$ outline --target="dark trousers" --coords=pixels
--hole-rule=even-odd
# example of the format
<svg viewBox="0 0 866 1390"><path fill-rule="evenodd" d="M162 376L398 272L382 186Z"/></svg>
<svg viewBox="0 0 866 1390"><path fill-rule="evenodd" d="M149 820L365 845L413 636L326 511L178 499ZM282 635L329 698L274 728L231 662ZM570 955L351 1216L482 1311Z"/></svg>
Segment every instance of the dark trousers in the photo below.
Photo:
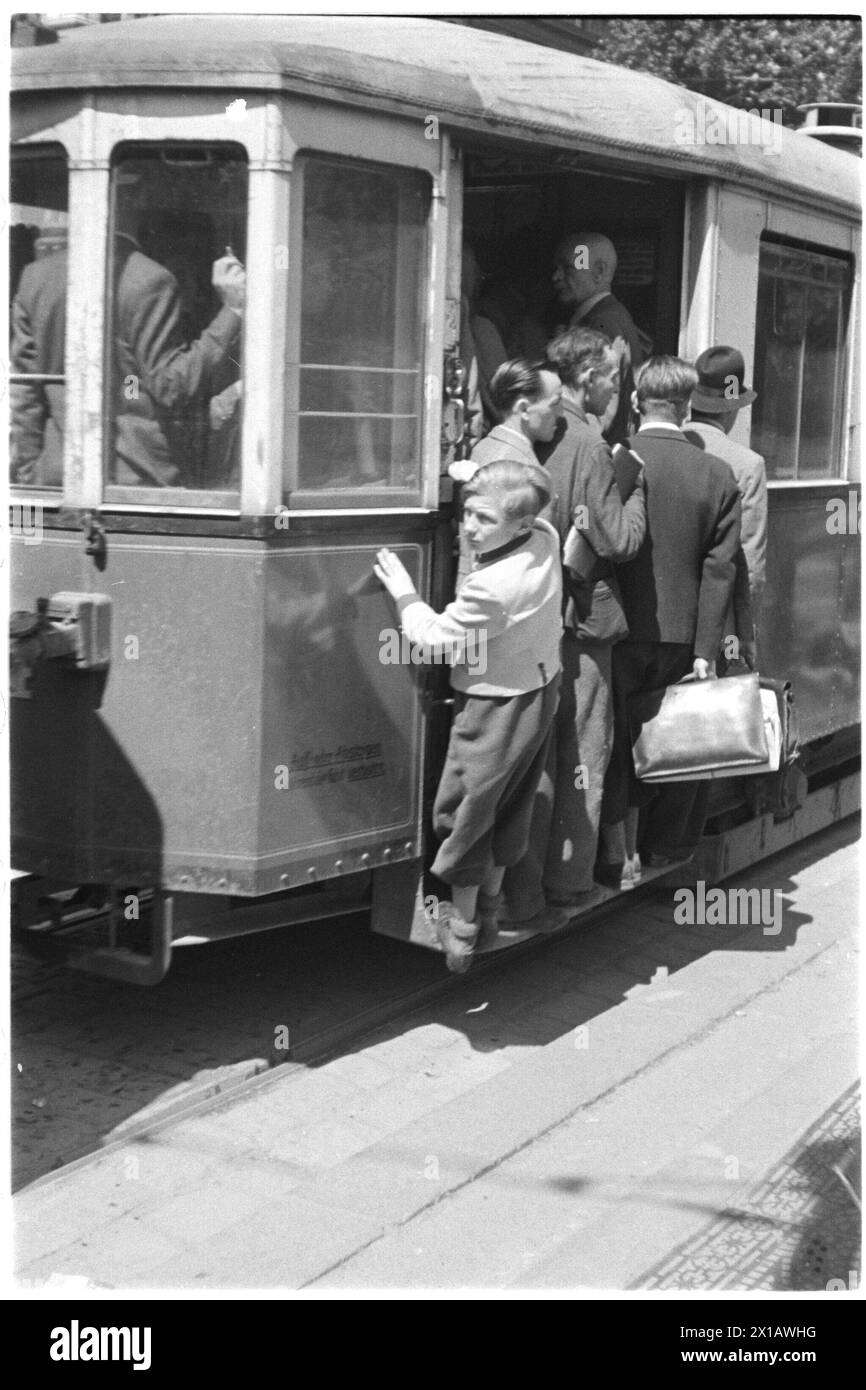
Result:
<svg viewBox="0 0 866 1390"><path fill-rule="evenodd" d="M642 807L638 848L642 854L659 854L671 856L696 847L702 834L711 781L671 783L655 786L641 783L635 779L627 709L629 697L637 692L662 688L675 683L692 670L694 650L687 644L634 642L624 641L614 646L612 666L614 721L613 749L606 777L601 819L603 824L612 824L624 819L629 807Z"/></svg>
<svg viewBox="0 0 866 1390"><path fill-rule="evenodd" d="M556 768L552 819L544 876L545 896L554 901L569 901L574 895L592 890L605 775L612 749L613 723L611 684L612 645L578 638L573 632L565 632L562 645L563 689L555 726Z"/></svg>
<svg viewBox="0 0 866 1390"><path fill-rule="evenodd" d="M548 758L561 682L559 672L545 687L514 697L476 697L457 693L448 751L433 810L433 827L442 841L431 871L451 886L480 886L492 868L516 864L527 851L536 792Z"/></svg>
<svg viewBox="0 0 866 1390"><path fill-rule="evenodd" d="M562 691L548 760L535 799L527 851L521 860L507 870L503 885L511 920L523 921L537 914L550 902L573 902L577 895L592 890L604 780L612 743L611 644L578 639L573 631L564 632L562 647Z"/></svg>

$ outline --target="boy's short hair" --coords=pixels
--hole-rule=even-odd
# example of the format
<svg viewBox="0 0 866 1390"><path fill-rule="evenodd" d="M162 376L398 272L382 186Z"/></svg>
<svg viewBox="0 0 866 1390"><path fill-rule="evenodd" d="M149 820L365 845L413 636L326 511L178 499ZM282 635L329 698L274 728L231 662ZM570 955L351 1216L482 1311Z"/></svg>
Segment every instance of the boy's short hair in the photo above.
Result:
<svg viewBox="0 0 866 1390"><path fill-rule="evenodd" d="M503 362L490 380L488 389L491 402L498 416L502 419L509 415L516 401L524 396L530 400L535 401L544 394L540 372L545 364L518 358Z"/></svg>
<svg viewBox="0 0 866 1390"><path fill-rule="evenodd" d="M698 382L698 375L694 367L682 359L671 356L655 356L649 358L636 372L635 387L641 412L646 404L670 404L685 409Z"/></svg>
<svg viewBox="0 0 866 1390"><path fill-rule="evenodd" d="M510 520L536 517L550 501L552 490L550 477L540 465L526 464L511 460L499 460L482 466L465 485L463 491L463 501L472 496L493 495L499 500L504 515Z"/></svg>
<svg viewBox="0 0 866 1390"><path fill-rule="evenodd" d="M547 351L548 359L559 375L564 384L576 389L590 370L601 370L612 348L610 340L599 331L587 328L568 329L559 334L548 344Z"/></svg>

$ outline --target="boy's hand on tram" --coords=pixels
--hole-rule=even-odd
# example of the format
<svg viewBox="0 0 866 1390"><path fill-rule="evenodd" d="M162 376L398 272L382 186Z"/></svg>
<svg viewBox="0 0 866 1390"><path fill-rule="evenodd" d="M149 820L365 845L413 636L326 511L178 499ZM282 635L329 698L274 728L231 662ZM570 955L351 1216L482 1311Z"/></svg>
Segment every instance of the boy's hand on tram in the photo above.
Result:
<svg viewBox="0 0 866 1390"><path fill-rule="evenodd" d="M693 674L697 680L716 679L716 674L714 664L702 658L696 658L693 663Z"/></svg>
<svg viewBox="0 0 866 1390"><path fill-rule="evenodd" d="M237 313L242 313L245 305L246 281L246 273L242 264L232 253L219 258L213 263L212 274L212 283L223 301L224 306L233 310Z"/></svg>
<svg viewBox="0 0 866 1390"><path fill-rule="evenodd" d="M387 548L383 548L377 554L373 568L376 576L388 591L393 599L398 600L416 593L415 585L399 558Z"/></svg>

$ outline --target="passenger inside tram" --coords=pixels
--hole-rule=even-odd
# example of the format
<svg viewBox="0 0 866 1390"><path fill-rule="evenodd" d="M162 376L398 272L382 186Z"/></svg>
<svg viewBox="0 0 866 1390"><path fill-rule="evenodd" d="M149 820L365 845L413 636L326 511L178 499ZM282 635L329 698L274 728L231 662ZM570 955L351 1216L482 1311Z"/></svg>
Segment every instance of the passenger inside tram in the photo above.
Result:
<svg viewBox="0 0 866 1390"><path fill-rule="evenodd" d="M46 248L39 226L13 228L13 284L17 284L10 310L10 367L13 378L10 387L10 479L16 485L57 488L62 482L65 405L64 366L67 264L66 250ZM30 251L31 261L21 264L21 257Z"/></svg>
<svg viewBox="0 0 866 1390"><path fill-rule="evenodd" d="M245 272L229 244L245 223L245 165L238 161L166 157L166 151L135 152L118 160L112 171L109 332L113 346L107 390L107 479L110 484L219 488L237 484L241 325L245 295ZM20 486L59 487L62 482L68 265L65 156L52 150L35 158L28 151L13 167L12 193L23 199L17 209L33 216L15 225L11 238L11 479Z"/></svg>
<svg viewBox="0 0 866 1390"><path fill-rule="evenodd" d="M165 486L183 479L187 484L196 461L207 447L208 414L194 416L188 406L200 399L206 413L211 397L225 390L225 377L238 375L229 353L239 340L244 297L244 269L233 255L219 258L213 264L213 286L225 305L204 334L192 343L183 329L189 318L174 274L140 251L137 239L118 231L114 244L114 376L116 481ZM63 249L24 267L11 310L12 373L35 380L13 382L11 393L12 482L57 487L62 481L62 452L64 429L64 387L60 381L43 381L42 376L62 378L64 371L68 253Z"/></svg>
<svg viewBox="0 0 866 1390"><path fill-rule="evenodd" d="M569 327L593 329L604 334L613 345L619 364L620 387L607 408L601 422L603 433L611 444L624 443L629 433L634 373L645 357L644 344L628 310L613 294L611 289L617 266L617 254L613 242L606 236L596 231L570 233L559 245L554 262L553 283L560 303L572 311Z"/></svg>
<svg viewBox="0 0 866 1390"><path fill-rule="evenodd" d="M237 431L227 428L214 440L211 420L229 426L237 408L246 274L233 248L239 213L245 206L246 164L232 152L178 152L133 148L116 160L112 173L112 223L109 332L113 345L109 481L123 486L213 488L237 485ZM219 397L225 408L217 412L210 402Z"/></svg>
<svg viewBox="0 0 866 1390"><path fill-rule="evenodd" d="M475 252L468 242L463 241L461 261L461 331L460 354L467 371L466 396L466 435L474 445L497 423L497 416L490 395L490 383L495 373L508 356L498 325L480 309L478 302L481 280L479 265Z"/></svg>

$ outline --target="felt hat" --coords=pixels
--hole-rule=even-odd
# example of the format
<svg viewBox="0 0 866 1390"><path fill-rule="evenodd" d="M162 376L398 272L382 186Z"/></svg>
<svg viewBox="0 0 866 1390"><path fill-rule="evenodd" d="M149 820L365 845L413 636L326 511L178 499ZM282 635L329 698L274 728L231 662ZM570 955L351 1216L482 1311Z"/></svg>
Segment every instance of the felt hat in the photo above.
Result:
<svg viewBox="0 0 866 1390"><path fill-rule="evenodd" d="M700 380L691 397L691 408L703 413L714 414L723 414L733 409L739 410L750 404L756 399L757 393L744 387L745 362L741 353L730 346L714 346L701 353L694 363Z"/></svg>

